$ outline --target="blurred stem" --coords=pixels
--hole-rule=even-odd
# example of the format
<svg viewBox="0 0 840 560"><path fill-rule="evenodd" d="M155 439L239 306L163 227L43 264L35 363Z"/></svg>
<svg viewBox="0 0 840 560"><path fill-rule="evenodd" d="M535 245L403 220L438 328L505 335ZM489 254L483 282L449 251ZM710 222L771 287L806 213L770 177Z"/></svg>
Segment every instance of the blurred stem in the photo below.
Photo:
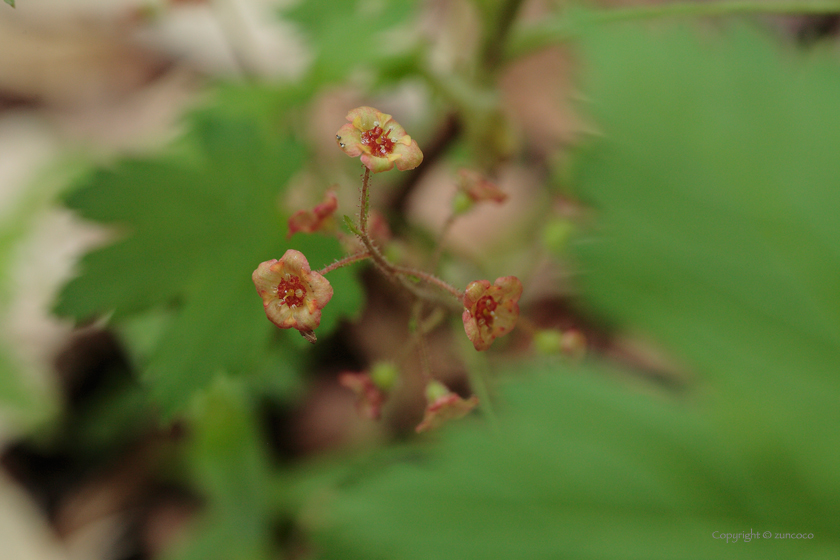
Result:
<svg viewBox="0 0 840 560"><path fill-rule="evenodd" d="M501 65L506 41L517 14L522 4L522 0L505 0L487 22L480 52L480 58L481 70L486 81L490 82L496 69Z"/></svg>
<svg viewBox="0 0 840 560"><path fill-rule="evenodd" d="M479 398L479 407L487 419L490 426L494 431L498 430L498 421L486 382L487 370L486 358L482 353L474 351L471 346L466 352L466 356L470 356L469 363L466 368L468 377L472 391Z"/></svg>
<svg viewBox="0 0 840 560"><path fill-rule="evenodd" d="M669 17L695 17L726 16L748 14L830 14L840 12L840 0L712 0L705 2L682 2L606 10L586 13L582 12L576 15L561 14L554 17L544 19L540 23L526 26L514 30L504 57L508 61L548 46L565 42L579 35L588 27L616 22L630 21Z"/></svg>
<svg viewBox="0 0 840 560"><path fill-rule="evenodd" d="M429 269L434 273L437 269L439 262L444 250L444 244L446 236L457 218L459 214L453 212L447 219L444 224L440 233L436 247L429 264Z"/></svg>

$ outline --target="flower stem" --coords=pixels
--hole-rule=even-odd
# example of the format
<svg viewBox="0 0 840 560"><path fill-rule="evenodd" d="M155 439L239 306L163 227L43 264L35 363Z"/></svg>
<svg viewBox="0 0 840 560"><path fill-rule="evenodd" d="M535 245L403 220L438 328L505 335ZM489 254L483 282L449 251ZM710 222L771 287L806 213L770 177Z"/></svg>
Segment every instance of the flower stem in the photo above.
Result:
<svg viewBox="0 0 840 560"><path fill-rule="evenodd" d="M418 270L402 266L392 265L394 271L399 274L418 278L447 292L460 302L463 300L463 293L441 279L431 274Z"/></svg>
<svg viewBox="0 0 840 560"><path fill-rule="evenodd" d="M434 273L437 269L439 262L444 250L444 242L448 233L458 216L459 215L453 212L446 220L439 235L438 242L430 262L429 269Z"/></svg>
<svg viewBox="0 0 840 560"><path fill-rule="evenodd" d="M364 235L367 235L367 222L369 211L369 196L370 174L370 168L365 167L361 192L359 228Z"/></svg>
<svg viewBox="0 0 840 560"><path fill-rule="evenodd" d="M512 33L505 54L506 61L517 58L550 45L562 43L577 36L590 26L626 21L643 20L667 17L693 17L726 16L748 14L828 14L840 12L840 0L712 0L704 2L679 2L605 10L579 14L576 18L564 14L544 19L538 24L522 26Z"/></svg>
<svg viewBox="0 0 840 560"><path fill-rule="evenodd" d="M480 54L480 59L483 71L490 75L501 63L506 41L517 14L522 4L522 0L506 0L497 7L494 14L486 23L485 33Z"/></svg>
<svg viewBox="0 0 840 560"><path fill-rule="evenodd" d="M371 257L370 251L364 250L336 261L317 272L322 276L332 271L354 263Z"/></svg>

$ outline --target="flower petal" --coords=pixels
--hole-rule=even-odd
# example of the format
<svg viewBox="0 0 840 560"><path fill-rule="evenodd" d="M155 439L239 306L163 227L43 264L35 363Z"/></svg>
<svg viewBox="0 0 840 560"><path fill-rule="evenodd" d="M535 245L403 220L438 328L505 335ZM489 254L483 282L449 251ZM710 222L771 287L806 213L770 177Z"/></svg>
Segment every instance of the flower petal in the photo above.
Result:
<svg viewBox="0 0 840 560"><path fill-rule="evenodd" d="M350 157L357 157L369 149L361 143L361 138L360 131L351 124L345 124L336 132L336 140L340 148Z"/></svg>
<svg viewBox="0 0 840 560"><path fill-rule="evenodd" d="M365 131L370 130L376 126L382 127L392 119L391 115L382 113L376 109L368 106L363 106L350 110L345 118L351 122L354 127L361 131Z"/></svg>
<svg viewBox="0 0 840 560"><path fill-rule="evenodd" d="M390 170L394 167L394 161L386 158L377 157L367 154L363 154L360 159L363 164L374 173L379 173Z"/></svg>
<svg viewBox="0 0 840 560"><path fill-rule="evenodd" d="M418 433L439 427L447 421L461 418L465 416L477 406L479 402L477 397L474 395L465 400L455 393L449 393L436 400L427 407L422 422L415 428Z"/></svg>
<svg viewBox="0 0 840 560"><path fill-rule="evenodd" d="M397 169L401 171L409 170L418 167L423 160L423 155L417 143L408 136L405 136L411 141L407 145L403 143L397 144L393 151L401 156L396 162Z"/></svg>

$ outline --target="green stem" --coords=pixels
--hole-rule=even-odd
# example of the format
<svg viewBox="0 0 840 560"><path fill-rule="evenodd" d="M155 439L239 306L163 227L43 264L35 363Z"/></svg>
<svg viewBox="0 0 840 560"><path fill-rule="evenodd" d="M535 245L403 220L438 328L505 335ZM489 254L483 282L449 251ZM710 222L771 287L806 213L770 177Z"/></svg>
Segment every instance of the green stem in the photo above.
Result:
<svg viewBox="0 0 840 560"><path fill-rule="evenodd" d="M480 58L483 71L490 77L502 62L505 45L510 31L522 4L522 0L506 0L496 11L492 20L486 27Z"/></svg>
<svg viewBox="0 0 840 560"><path fill-rule="evenodd" d="M575 17L561 15L543 20L538 24L523 26L514 31L505 54L506 60L514 59L547 46L565 42L579 35L589 26L618 22L670 17L693 17L726 16L749 14L828 14L840 12L840 0L713 0L705 2L681 2L598 11L580 14Z"/></svg>

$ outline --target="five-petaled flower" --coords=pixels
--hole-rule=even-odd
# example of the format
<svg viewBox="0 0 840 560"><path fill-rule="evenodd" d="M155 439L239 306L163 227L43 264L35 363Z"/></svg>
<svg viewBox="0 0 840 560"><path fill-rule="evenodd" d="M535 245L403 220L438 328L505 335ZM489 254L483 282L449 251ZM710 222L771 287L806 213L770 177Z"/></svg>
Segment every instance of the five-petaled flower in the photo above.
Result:
<svg viewBox="0 0 840 560"><path fill-rule="evenodd" d="M390 115L382 113L371 107L364 106L351 110L346 117L349 123L342 126L336 134L337 143L348 156L360 158L362 163L373 173L388 171L396 165L398 170L403 171L416 168L422 161L423 155L417 144Z"/></svg>
<svg viewBox="0 0 840 560"><path fill-rule="evenodd" d="M261 263L253 273L252 278L258 293L262 298L267 318L279 328L295 328L309 341L314 343L316 339L313 330L319 326L321 318L321 311L333 296L333 289L329 282L320 274L311 270L308 262L304 255L298 251L289 248L280 260L274 259Z"/></svg>
<svg viewBox="0 0 840 560"><path fill-rule="evenodd" d="M427 386L426 391L427 405L422 422L415 428L418 433L431 429L435 429L447 421L462 418L475 408L479 403L478 398L474 395L465 400L457 394L452 392L438 381L430 381Z"/></svg>
<svg viewBox="0 0 840 560"><path fill-rule="evenodd" d="M486 280L472 281L466 288L463 299L464 309L462 317L466 333L477 351L482 351L488 349L496 338L507 334L515 327L519 313L518 301L523 289L522 285L519 279L513 276L497 278L493 286Z"/></svg>
<svg viewBox="0 0 840 560"><path fill-rule="evenodd" d="M338 206L337 198L334 191L328 191L325 195L323 202L317 205L311 210L300 210L296 212L289 218L288 223L289 232L287 237L291 238L296 232L312 233L323 229L327 229L330 225L334 225L332 217Z"/></svg>

